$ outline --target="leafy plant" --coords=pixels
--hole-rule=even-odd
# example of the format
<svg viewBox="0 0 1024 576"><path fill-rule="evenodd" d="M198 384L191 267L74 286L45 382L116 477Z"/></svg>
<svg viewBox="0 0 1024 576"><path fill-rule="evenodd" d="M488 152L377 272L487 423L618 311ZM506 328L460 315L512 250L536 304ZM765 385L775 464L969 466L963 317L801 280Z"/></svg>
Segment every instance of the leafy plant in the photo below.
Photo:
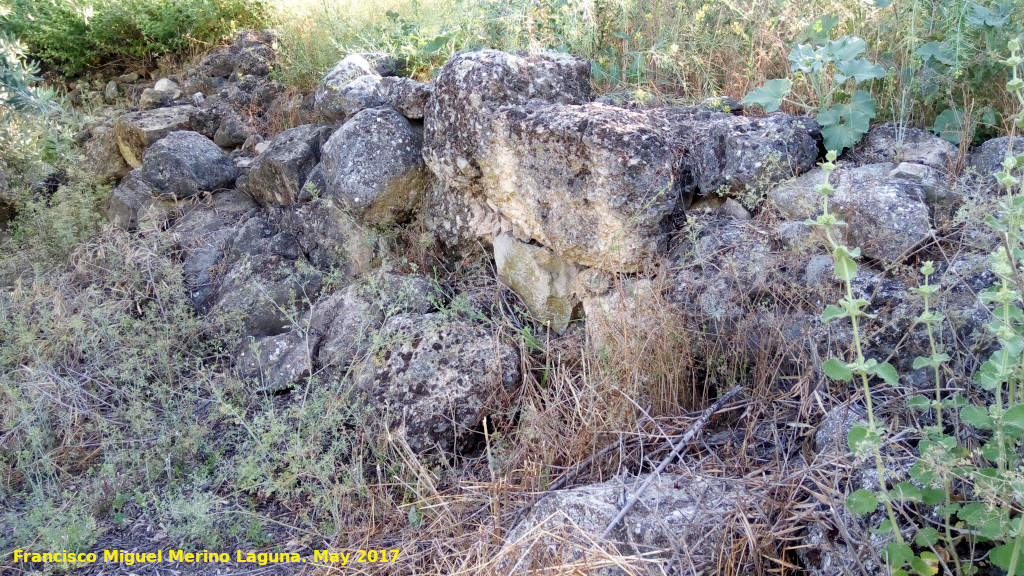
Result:
<svg viewBox="0 0 1024 576"><path fill-rule="evenodd" d="M799 43L790 53L788 57L795 80L811 90L814 104L793 93L794 79L771 79L761 87L750 92L743 100L743 104L760 106L771 113L788 103L804 110L817 112L817 120L821 127L826 149L840 151L858 142L868 130L870 121L876 114L876 100L865 90L856 90L851 93L850 89L871 80L884 78L887 74L884 68L862 57L867 45L861 38L846 36L819 46Z"/></svg>

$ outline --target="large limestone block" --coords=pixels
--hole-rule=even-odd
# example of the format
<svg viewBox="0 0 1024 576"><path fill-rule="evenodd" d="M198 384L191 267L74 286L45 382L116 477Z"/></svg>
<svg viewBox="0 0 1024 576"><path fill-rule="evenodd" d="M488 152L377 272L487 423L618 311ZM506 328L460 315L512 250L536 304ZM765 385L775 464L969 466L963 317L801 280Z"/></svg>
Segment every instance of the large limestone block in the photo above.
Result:
<svg viewBox="0 0 1024 576"><path fill-rule="evenodd" d="M114 132L119 150L127 163L133 168L141 167L144 153L149 146L173 131L189 130L191 119L199 113L199 109L189 105L184 105L126 114L119 117L114 125Z"/></svg>
<svg viewBox="0 0 1024 576"><path fill-rule="evenodd" d="M493 122L478 159L483 194L490 205L511 222L518 237L536 240L565 260L614 272L632 272L665 249L667 239L664 224L675 208L679 195L673 176L675 158L658 131L650 125L645 115L600 104L508 107Z"/></svg>
<svg viewBox="0 0 1024 576"><path fill-rule="evenodd" d="M546 248L521 242L509 235L503 234L494 239L494 255L499 280L517 293L533 316L560 334L568 325L576 302L574 285L577 272L577 266L563 260Z"/></svg>
<svg viewBox="0 0 1024 576"><path fill-rule="evenodd" d="M427 101L424 112L424 131L425 145L423 154L429 168L447 184L470 189L480 175L479 148L483 136L489 129L490 116L496 108L505 105L524 104L532 100L566 104L580 104L590 100L590 66L586 60L565 53L548 52L519 56L493 50L458 54L444 65L433 83L433 96Z"/></svg>
<svg viewBox="0 0 1024 576"><path fill-rule="evenodd" d="M383 104L377 87L381 78L370 62L362 54L351 54L346 57L327 73L315 91L314 108L316 112L331 120L343 119L351 116L364 109Z"/></svg>

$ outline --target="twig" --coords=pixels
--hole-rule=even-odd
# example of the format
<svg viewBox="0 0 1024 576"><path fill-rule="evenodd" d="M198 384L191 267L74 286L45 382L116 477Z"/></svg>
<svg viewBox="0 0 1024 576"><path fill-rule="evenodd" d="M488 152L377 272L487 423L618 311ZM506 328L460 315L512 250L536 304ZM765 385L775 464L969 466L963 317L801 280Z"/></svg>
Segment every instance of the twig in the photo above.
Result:
<svg viewBox="0 0 1024 576"><path fill-rule="evenodd" d="M654 472L650 474L642 486L631 495L622 509L601 534L600 540L605 540L636 503L642 495L650 486L661 472L665 470L668 466L706 425L714 414L730 399L741 391L740 386L735 386L720 397L698 417L685 433L676 437L677 441L671 453L662 461Z"/></svg>

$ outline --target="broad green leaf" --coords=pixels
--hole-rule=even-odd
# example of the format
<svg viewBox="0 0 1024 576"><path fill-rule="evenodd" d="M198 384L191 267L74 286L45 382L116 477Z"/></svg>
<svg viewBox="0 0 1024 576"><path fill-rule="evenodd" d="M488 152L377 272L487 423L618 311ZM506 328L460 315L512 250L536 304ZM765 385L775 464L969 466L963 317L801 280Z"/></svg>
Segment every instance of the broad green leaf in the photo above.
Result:
<svg viewBox="0 0 1024 576"><path fill-rule="evenodd" d="M956 111L948 109L938 115L931 130L942 138L955 145L959 145L962 139L962 115Z"/></svg>
<svg viewBox="0 0 1024 576"><path fill-rule="evenodd" d="M781 105L791 89L792 83L789 79L774 79L766 82L763 87L753 90L744 97L742 101L743 105L756 105L761 106L766 112L775 112Z"/></svg>
<svg viewBox="0 0 1024 576"><path fill-rule="evenodd" d="M952 52L942 43L933 41L926 44L918 49L916 52L926 64L932 59L946 65L951 65L955 63L955 58Z"/></svg>
<svg viewBox="0 0 1024 576"><path fill-rule="evenodd" d="M891 520L887 518L881 522L877 528L868 528L868 531L872 534L876 535L885 536L889 535L893 533L892 524Z"/></svg>
<svg viewBox="0 0 1024 576"><path fill-rule="evenodd" d="M826 149L841 150L852 146L858 142L870 127L870 120L876 116L876 101L865 91L859 90L852 95L849 104L838 104L827 110L818 113L817 120L822 127L822 134Z"/></svg>
<svg viewBox="0 0 1024 576"><path fill-rule="evenodd" d="M829 41L829 33L839 22L839 17L832 14L828 14L815 19L803 31L796 41L801 44L808 43L819 47Z"/></svg>
<svg viewBox="0 0 1024 576"><path fill-rule="evenodd" d="M865 52L866 48L866 43L863 39L853 36L844 36L828 44L827 49L835 61L838 63L855 59Z"/></svg>
<svg viewBox="0 0 1024 576"><path fill-rule="evenodd" d="M925 488L921 490L923 503L930 506L934 506L943 503L945 500L945 491L940 488Z"/></svg>
<svg viewBox="0 0 1024 576"><path fill-rule="evenodd" d="M987 27L999 29L1007 22L1011 12L1007 9L1005 12L998 7L994 10L973 2L968 3L972 11L967 16L966 21L969 26L976 29L983 29Z"/></svg>
<svg viewBox="0 0 1024 576"><path fill-rule="evenodd" d="M408 521L410 526L417 527L422 524L423 519L416 506L412 505L410 508L408 515Z"/></svg>
<svg viewBox="0 0 1024 576"><path fill-rule="evenodd" d="M894 386L898 385L899 376L895 368L887 362L876 365L869 370L869 373L874 375L880 378L890 385Z"/></svg>
<svg viewBox="0 0 1024 576"><path fill-rule="evenodd" d="M878 502L874 494L870 490L861 489L851 493L846 502L847 507L851 512L857 515L863 515L873 513L877 508Z"/></svg>
<svg viewBox="0 0 1024 576"><path fill-rule="evenodd" d="M834 266L834 273L837 279L845 282L852 281L856 275L857 269L857 263L851 258L851 253L841 246L834 250L833 254Z"/></svg>
<svg viewBox="0 0 1024 576"><path fill-rule="evenodd" d="M1012 542L993 548L989 553L989 559L999 568L1009 571L1013 552L1014 545ZM1024 550L1021 550L1018 554L1015 571L1018 574L1024 574Z"/></svg>
<svg viewBox="0 0 1024 576"><path fill-rule="evenodd" d="M873 64L866 59L861 58L852 60L836 62L836 68L844 75L853 79L856 84L860 84L868 80L885 78L886 74L885 68L879 65Z"/></svg>
<svg viewBox="0 0 1024 576"><path fill-rule="evenodd" d="M922 500L921 489L908 482L900 482L889 491L890 496L897 500L907 502L917 502Z"/></svg>
<svg viewBox="0 0 1024 576"><path fill-rule="evenodd" d="M911 557L910 564L913 571L920 576L933 576L939 573L939 565L937 557L933 554L929 552L922 552L920 557Z"/></svg>
<svg viewBox="0 0 1024 576"><path fill-rule="evenodd" d="M893 541L889 543L884 551L883 558L892 569L899 568L910 562L914 555L910 546L906 543Z"/></svg>
<svg viewBox="0 0 1024 576"><path fill-rule="evenodd" d="M993 430L993 422L986 409L978 406L971 405L962 408L960 414L961 420L981 430Z"/></svg>
<svg viewBox="0 0 1024 576"><path fill-rule="evenodd" d="M822 322L827 322L833 319L840 318L844 318L849 316L846 310L834 305L828 305L825 309L821 316Z"/></svg>
<svg viewBox="0 0 1024 576"><path fill-rule="evenodd" d="M1017 438L1024 434L1024 404L1016 404L1004 412L1001 418L1004 430L1009 433L1013 433L1013 437Z"/></svg>
<svg viewBox="0 0 1024 576"><path fill-rule="evenodd" d="M880 442L878 434L870 431L866 426L859 425L853 427L847 435L848 446L854 454L859 454L873 446L877 446Z"/></svg>
<svg viewBox="0 0 1024 576"><path fill-rule="evenodd" d="M852 380L852 372L846 363L836 358L831 358L823 363L822 367L825 373L832 379L848 382Z"/></svg>
<svg viewBox="0 0 1024 576"><path fill-rule="evenodd" d="M915 395L907 400L907 406L926 411L930 409L932 400L927 397L919 395ZM917 368L915 360L915 369Z"/></svg>
<svg viewBox="0 0 1024 576"><path fill-rule="evenodd" d="M805 74L818 74L830 60L831 56L824 48L816 48L809 44L799 44L791 50L788 58L791 63L791 72L801 72Z"/></svg>
<svg viewBox="0 0 1024 576"><path fill-rule="evenodd" d="M933 546L939 542L940 536L938 530L932 527L926 527L918 531L915 537L915 543L919 546L926 547Z"/></svg>
<svg viewBox="0 0 1024 576"><path fill-rule="evenodd" d="M910 477L924 484L930 484L937 478L937 474L932 464L929 463L922 459L918 459L909 472Z"/></svg>

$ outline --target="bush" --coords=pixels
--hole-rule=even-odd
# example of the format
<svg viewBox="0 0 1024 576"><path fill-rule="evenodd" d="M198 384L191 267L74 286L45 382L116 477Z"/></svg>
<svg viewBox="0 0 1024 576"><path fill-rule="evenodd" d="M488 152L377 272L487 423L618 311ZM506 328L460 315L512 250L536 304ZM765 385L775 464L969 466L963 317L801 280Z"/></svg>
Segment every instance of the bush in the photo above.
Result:
<svg viewBox="0 0 1024 576"><path fill-rule="evenodd" d="M270 19L266 0L97 0L90 5L71 0L15 0L2 25L26 42L32 55L50 67L66 74L75 74L87 66L118 61L153 58L165 54L181 54L195 47L204 47L221 42L239 30L262 27Z"/></svg>

